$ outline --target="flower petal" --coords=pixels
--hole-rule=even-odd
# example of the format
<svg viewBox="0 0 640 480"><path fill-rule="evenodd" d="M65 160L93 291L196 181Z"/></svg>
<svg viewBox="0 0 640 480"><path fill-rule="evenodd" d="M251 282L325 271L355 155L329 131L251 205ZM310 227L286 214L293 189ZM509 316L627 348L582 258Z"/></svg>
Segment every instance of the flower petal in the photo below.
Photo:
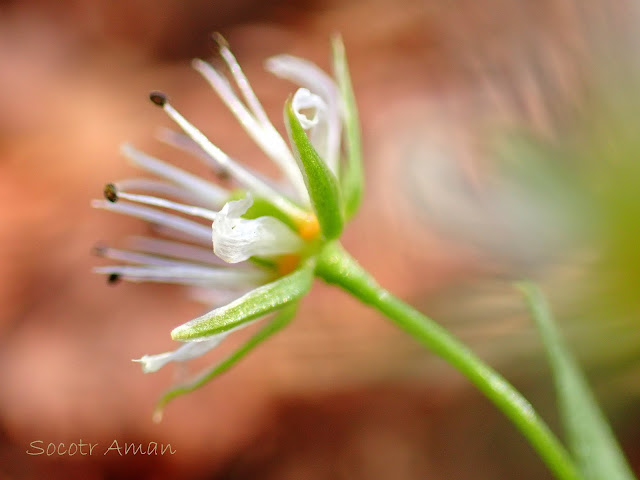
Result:
<svg viewBox="0 0 640 480"><path fill-rule="evenodd" d="M340 154L341 126L339 91L333 79L317 66L311 62L300 58L288 55L278 55L268 59L265 66L270 72L279 77L287 79L303 87L320 96L327 105L326 115L322 118L326 125L324 129L326 136L321 146L318 142L317 150L334 174L338 175L338 162Z"/></svg>
<svg viewBox="0 0 640 480"><path fill-rule="evenodd" d="M334 72L339 88L342 104L342 113L345 130L346 152L347 160L344 170L340 172L346 219L350 219L358 209L362 198L364 181L363 176L361 144L359 118L343 44L340 36L335 36L332 41Z"/></svg>
<svg viewBox="0 0 640 480"><path fill-rule="evenodd" d="M217 215L212 227L212 236L214 253L225 261L231 263L237 263L248 259L253 256L270 256L291 253L299 250L303 246L303 242L291 229L278 219L270 216L265 216L254 219L245 219L240 217L249 209L253 202L252 197L248 196L240 200L228 202Z"/></svg>
<svg viewBox="0 0 640 480"><path fill-rule="evenodd" d="M142 368L144 373L148 373L155 372L170 362L183 362L200 356L208 352L219 345L230 332L223 332L223 333L215 335L201 341L193 341L185 343L172 352L167 352L159 354L149 355L145 355L139 359L135 359L132 361L142 363Z"/></svg>

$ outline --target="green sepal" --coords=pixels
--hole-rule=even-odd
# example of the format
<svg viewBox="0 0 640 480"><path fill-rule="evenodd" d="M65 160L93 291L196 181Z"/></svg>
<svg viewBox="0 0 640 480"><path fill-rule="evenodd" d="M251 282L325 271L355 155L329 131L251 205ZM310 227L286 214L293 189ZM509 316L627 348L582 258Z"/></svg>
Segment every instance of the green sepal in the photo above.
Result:
<svg viewBox="0 0 640 480"><path fill-rule="evenodd" d="M344 203L344 214L347 221L357 212L360 205L363 193L364 185L361 144L360 127L357 107L352 86L343 43L340 35L335 35L332 39L332 46L334 75L337 82L342 100L345 144L346 148L347 161L340 173L341 187Z"/></svg>
<svg viewBox="0 0 640 480"><path fill-rule="evenodd" d="M208 369L187 382L174 386L163 394L156 405L153 416L154 420L160 421L164 407L171 401L177 397L191 392L203 386L210 381L228 370L264 341L287 325L296 314L298 303L293 303L286 306L277 312L275 316L243 345L227 357L213 367Z"/></svg>
<svg viewBox="0 0 640 480"><path fill-rule="evenodd" d="M270 283L256 288L235 301L179 326L172 330L171 335L172 339L182 341L193 340L224 332L249 321L270 313L298 300L308 292L311 287L313 279L313 262L309 261L297 270Z"/></svg>
<svg viewBox="0 0 640 480"><path fill-rule="evenodd" d="M547 302L539 288L534 283L522 282L516 285L523 292L526 301L540 333L549 361L553 373L558 404L570 449L585 480L605 479L610 480L631 480L635 478L629 467L609 425L577 364L569 352L554 322Z"/></svg>
<svg viewBox="0 0 640 480"><path fill-rule="evenodd" d="M292 108L291 99L286 101L284 117L292 148L306 185L322 234L327 241L339 237L343 227L342 203L339 186L336 178L324 161L315 150Z"/></svg>

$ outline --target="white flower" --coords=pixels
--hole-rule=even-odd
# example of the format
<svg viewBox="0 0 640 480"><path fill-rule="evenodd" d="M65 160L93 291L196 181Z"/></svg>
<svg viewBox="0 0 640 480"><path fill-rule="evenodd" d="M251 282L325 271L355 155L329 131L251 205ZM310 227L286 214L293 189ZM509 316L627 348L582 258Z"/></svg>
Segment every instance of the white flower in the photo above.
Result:
<svg viewBox="0 0 640 480"><path fill-rule="evenodd" d="M171 240L137 237L130 239L130 249L99 248L98 253L105 258L120 261L122 265L98 267L95 272L108 275L110 282L119 279L136 282L167 282L190 286L199 298L218 296L224 303L248 294L288 269L280 260L302 259L305 246L319 236L319 227L310 205L310 197L294 154L268 118L226 42L220 41L220 52L243 99L241 100L223 74L202 60L194 60L193 66L207 81L253 140L279 168L284 178L283 182L267 181L240 164L216 146L174 108L160 92L149 95L185 133L180 133L165 129L159 133L160 140L193 155L219 172L224 173L246 192L244 198L236 199L223 187L144 153L127 144L122 147L122 154L134 165L152 174L159 179L141 178L127 179L106 186L105 199L92 201L94 207L143 219L151 223L157 231ZM312 63L294 57L282 55L268 60L267 68L276 75L302 85L292 98L292 108L314 147L336 176L340 154L341 115L338 89L333 79ZM138 360L146 373L156 371L169 362L181 362L201 355L216 347L230 332L252 322L248 322L224 332L187 342L173 352L144 356ZM255 198L265 201L280 214L247 217ZM203 218L210 224L200 223Z"/></svg>
<svg viewBox="0 0 640 480"><path fill-rule="evenodd" d="M249 195L241 200L228 202L217 215L212 227L213 248L216 255L225 261L231 263L236 263L246 260L254 256L263 257L284 254L300 250L303 244L303 240L288 227L274 217L265 216L250 220L240 217L248 211L254 201Z"/></svg>

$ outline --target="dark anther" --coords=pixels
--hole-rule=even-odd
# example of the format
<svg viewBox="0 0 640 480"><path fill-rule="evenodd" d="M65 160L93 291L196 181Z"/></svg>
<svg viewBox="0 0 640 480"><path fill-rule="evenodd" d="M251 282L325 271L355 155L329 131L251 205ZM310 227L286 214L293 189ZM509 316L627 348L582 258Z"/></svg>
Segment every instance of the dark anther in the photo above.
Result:
<svg viewBox="0 0 640 480"><path fill-rule="evenodd" d="M222 34L218 32L214 32L211 36L214 41L218 46L220 48L229 48L229 44Z"/></svg>
<svg viewBox="0 0 640 480"><path fill-rule="evenodd" d="M162 107L166 104L167 100L167 96L163 93L158 91L152 91L149 95L150 100L156 105Z"/></svg>
<svg viewBox="0 0 640 480"><path fill-rule="evenodd" d="M93 247L92 252L93 254L99 257L103 257L106 253L108 249L108 247L104 244L100 243L98 244L97 244Z"/></svg>
<svg viewBox="0 0 640 480"><path fill-rule="evenodd" d="M120 279L120 274L116 273L112 273L108 276L107 280L108 284L112 284L111 285L118 283Z"/></svg>
<svg viewBox="0 0 640 480"><path fill-rule="evenodd" d="M115 203L118 199L116 188L114 184L110 183L106 185L105 184L104 190L103 192L106 199L111 202Z"/></svg>

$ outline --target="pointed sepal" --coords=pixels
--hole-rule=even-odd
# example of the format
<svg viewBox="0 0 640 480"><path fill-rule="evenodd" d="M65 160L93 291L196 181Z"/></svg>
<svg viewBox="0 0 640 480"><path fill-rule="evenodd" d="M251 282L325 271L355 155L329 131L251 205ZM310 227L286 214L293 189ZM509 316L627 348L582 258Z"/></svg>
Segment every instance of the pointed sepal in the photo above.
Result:
<svg viewBox="0 0 640 480"><path fill-rule="evenodd" d="M323 236L328 240L337 238L342 231L343 221L342 202L338 182L336 178L326 163L319 155L311 143L293 108L291 98L286 102L284 117L292 148L301 171Z"/></svg>
<svg viewBox="0 0 640 480"><path fill-rule="evenodd" d="M172 339L185 341L204 338L209 336L227 331L242 324L272 312L298 300L308 292L311 287L313 279L313 267L312 263L307 263L297 270L272 282L256 288L238 299L175 328L171 333Z"/></svg>
<svg viewBox="0 0 640 480"><path fill-rule="evenodd" d="M206 370L187 382L182 383L173 387L162 395L157 404L154 413L153 418L155 422L159 422L162 418L164 407L171 401L177 397L191 392L199 388L228 370L263 342L286 326L292 319L295 315L297 310L297 303L293 303L286 306L277 312L275 316L243 345L227 357L213 367Z"/></svg>
<svg viewBox="0 0 640 480"><path fill-rule="evenodd" d="M334 75L338 85L342 102L342 111L347 161L340 174L342 192L344 204L344 214L347 221L357 212L361 202L364 185L359 118L346 58L345 51L341 36L335 35L332 39L332 47Z"/></svg>

